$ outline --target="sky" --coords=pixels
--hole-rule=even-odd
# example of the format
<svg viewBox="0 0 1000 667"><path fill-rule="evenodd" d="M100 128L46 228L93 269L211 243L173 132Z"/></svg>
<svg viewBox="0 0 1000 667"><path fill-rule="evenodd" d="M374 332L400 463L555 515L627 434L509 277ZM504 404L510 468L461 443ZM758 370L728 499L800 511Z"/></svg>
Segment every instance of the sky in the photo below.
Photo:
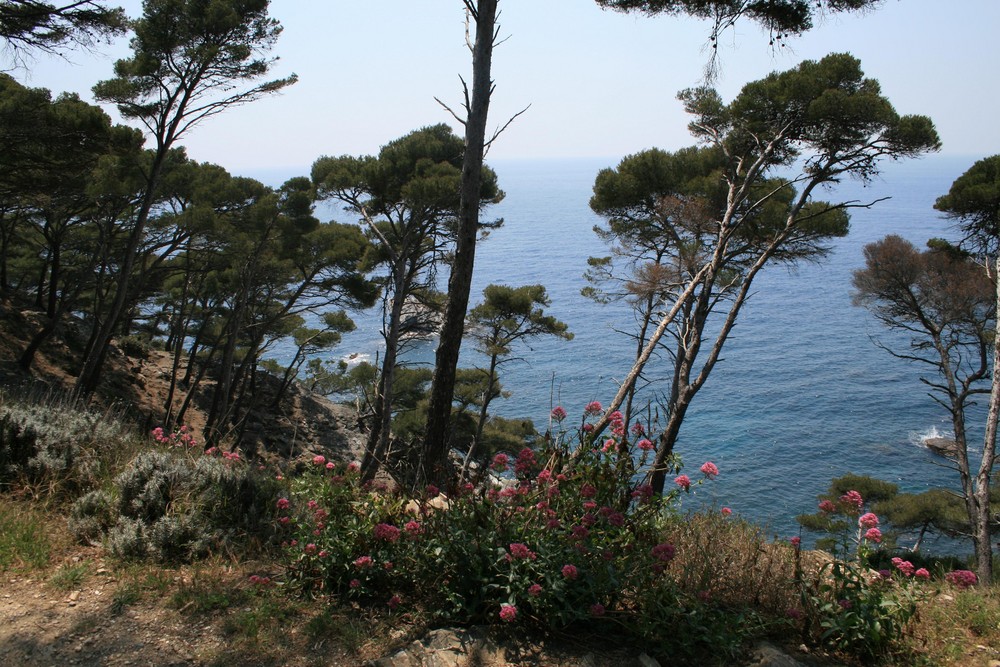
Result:
<svg viewBox="0 0 1000 667"><path fill-rule="evenodd" d="M193 159L220 164L235 174L284 169L307 175L311 162L323 155L374 155L382 145L420 127L445 121L460 132L460 126L434 98L460 111L462 95L460 76L471 82L471 56L465 44L464 14L461 0L271 0L271 13L285 28L272 54L280 57L272 72L276 78L295 72L300 81L280 94L208 119L180 141ZM494 143L487 160L592 157L618 158L651 147L673 150L693 144L676 92L703 82L709 24L694 19L623 14L601 10L593 0L500 0L500 37L494 56L491 129L527 108ZM828 15L808 34L790 39L785 47L773 50L761 29L748 21L723 36L719 49L721 68L714 85L728 102L745 83L833 52L850 52L861 60L866 75L876 79L899 113L930 115L942 137L943 153L978 158L1000 152L1000 97L996 69L1000 61L1000 0L886 0L878 10L861 15ZM127 38L92 53L72 52L65 58L37 57L10 73L26 85L75 92L92 102L91 85L111 76L114 59L129 55ZM131 17L141 13L139 0L118 1Z"/></svg>

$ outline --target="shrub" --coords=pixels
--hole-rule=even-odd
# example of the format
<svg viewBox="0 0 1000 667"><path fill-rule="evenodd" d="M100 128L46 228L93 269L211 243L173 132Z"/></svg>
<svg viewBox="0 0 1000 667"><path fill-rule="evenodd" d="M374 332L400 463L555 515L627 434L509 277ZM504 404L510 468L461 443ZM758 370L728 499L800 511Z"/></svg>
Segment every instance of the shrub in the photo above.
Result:
<svg viewBox="0 0 1000 667"><path fill-rule="evenodd" d="M623 423L616 423L612 435L597 445L583 432L575 438L561 431L540 452L525 448L515 457L497 455L490 476L478 488L469 483L445 497L432 488L411 501L393 492L360 486L355 465L345 469L318 461L294 484L292 497L278 501L290 580L306 593L325 592L380 608L420 610L446 622L522 624L539 628L561 628L575 623L608 624L628 617L630 630L651 646L685 656L707 649L718 658L733 653L746 627L739 618L749 610L689 595L674 577L675 546L667 541L665 529L674 522L672 502L680 494L698 486L703 478L658 497L635 477L650 452L629 443ZM702 632L708 623L726 643L720 644ZM719 474L714 465L703 467L704 480Z"/></svg>
<svg viewBox="0 0 1000 667"><path fill-rule="evenodd" d="M70 523L79 539L92 540L100 533L106 534L109 549L115 557L126 560L151 559L160 562L189 561L223 549L269 542L275 530L275 503L282 487L279 482L247 466L237 455L193 452L185 447L172 447L142 452L113 480L113 494L105 490L82 497L74 506Z"/></svg>
<svg viewBox="0 0 1000 667"><path fill-rule="evenodd" d="M891 559L892 568L879 571L872 570L870 564L883 556L877 547L882 535L876 530L880 519L873 513L865 511L865 499L856 489L845 491L836 501L826 498L820 504L820 513L842 517L836 521L840 535L833 531L831 540L842 545L839 558L837 553L814 573L808 575L803 569L799 542L794 543L796 559L796 578L800 587L804 634L816 642L869 661L886 655L899 644L907 625L917 612L917 603L924 595L921 582L930 578L929 572L898 556Z"/></svg>
<svg viewBox="0 0 1000 667"><path fill-rule="evenodd" d="M105 490L96 490L88 493L77 500L71 508L68 526L75 539L82 543L95 543L102 537L115 522L116 514L115 499Z"/></svg>
<svg viewBox="0 0 1000 667"><path fill-rule="evenodd" d="M130 437L116 419L108 419L107 415L80 409L51 400L33 403L8 401L0 405L0 484L43 487L53 494L77 495L98 485L114 464L116 453Z"/></svg>

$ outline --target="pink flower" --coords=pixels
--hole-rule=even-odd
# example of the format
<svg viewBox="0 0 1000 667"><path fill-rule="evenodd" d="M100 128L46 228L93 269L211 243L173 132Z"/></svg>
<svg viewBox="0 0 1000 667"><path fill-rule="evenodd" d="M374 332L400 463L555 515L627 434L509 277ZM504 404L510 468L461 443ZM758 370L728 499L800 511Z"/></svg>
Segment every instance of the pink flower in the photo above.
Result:
<svg viewBox="0 0 1000 667"><path fill-rule="evenodd" d="M371 557L367 555L358 558L353 562L354 566L359 569L365 569L369 568L373 565L373 561Z"/></svg>
<svg viewBox="0 0 1000 667"><path fill-rule="evenodd" d="M689 491L691 484L690 478L686 475L683 474L678 476L674 480L675 484L682 488L684 491Z"/></svg>
<svg viewBox="0 0 1000 667"><path fill-rule="evenodd" d="M560 422L566 418L567 414L566 410L560 406L556 406L556 407L552 409L551 414L552 419L556 421L556 422Z"/></svg>
<svg viewBox="0 0 1000 667"><path fill-rule="evenodd" d="M624 418L621 412L617 410L608 415L608 420L613 423L624 423Z"/></svg>
<svg viewBox="0 0 1000 667"><path fill-rule="evenodd" d="M571 564L566 564L561 568L561 572L564 578L574 580L578 577L578 572L577 567Z"/></svg>
<svg viewBox="0 0 1000 667"><path fill-rule="evenodd" d="M595 427L592 423L587 423L583 425L583 431L586 433L592 433Z"/></svg>
<svg viewBox="0 0 1000 667"><path fill-rule="evenodd" d="M929 571L925 568L920 568L915 571L914 576L917 578L928 580L930 579L930 575Z"/></svg>
<svg viewBox="0 0 1000 667"><path fill-rule="evenodd" d="M349 586L350 588L354 589L359 588L361 585L361 581L355 578L350 581Z"/></svg>
<svg viewBox="0 0 1000 667"><path fill-rule="evenodd" d="M280 510L288 509L290 506L290 501L286 498L279 498L276 504L277 508Z"/></svg>
<svg viewBox="0 0 1000 667"><path fill-rule="evenodd" d="M584 498L593 498L597 493L597 488L587 482L580 487L580 496Z"/></svg>
<svg viewBox="0 0 1000 667"><path fill-rule="evenodd" d="M400 529L390 524L380 523L374 527L374 537L377 539L386 541L392 543L396 542L400 536Z"/></svg>
<svg viewBox="0 0 1000 667"><path fill-rule="evenodd" d="M863 507L864 502L860 493L855 490L851 490L840 497L840 501L845 505L849 506L850 509L854 511L860 511Z"/></svg>
<svg viewBox="0 0 1000 667"><path fill-rule="evenodd" d="M832 513L836 511L836 507L832 501L828 500L824 500L819 503L819 507L820 511L827 513Z"/></svg>
<svg viewBox="0 0 1000 667"><path fill-rule="evenodd" d="M603 408L601 403L597 401L593 401L588 403L585 409L584 414L588 416L595 416L599 415L603 412Z"/></svg>
<svg viewBox="0 0 1000 667"><path fill-rule="evenodd" d="M523 543L513 543L509 545L510 555L516 559L528 559L532 560L536 559L536 554L532 551Z"/></svg>
<svg viewBox="0 0 1000 667"><path fill-rule="evenodd" d="M732 514L732 510L728 507L722 507L721 510L721 514L724 516L729 516Z"/></svg>
<svg viewBox="0 0 1000 667"><path fill-rule="evenodd" d="M945 576L946 581L961 589L965 589L975 585L978 580L977 576L975 573L968 570L956 570L949 573Z"/></svg>
<svg viewBox="0 0 1000 667"><path fill-rule="evenodd" d="M398 594L394 594L387 602L388 607L393 610L397 608L401 603L401 598Z"/></svg>
<svg viewBox="0 0 1000 667"><path fill-rule="evenodd" d="M639 499L642 502L648 502L652 497L654 492L652 486L649 484L641 484L631 493L631 497Z"/></svg>
<svg viewBox="0 0 1000 667"><path fill-rule="evenodd" d="M700 470L707 478L711 479L715 477L719 474L719 469L714 463L709 461L704 463L700 468Z"/></svg>
<svg viewBox="0 0 1000 667"><path fill-rule="evenodd" d="M591 616L596 617L600 617L604 615L606 610L604 606L600 603L596 603L590 606L590 610Z"/></svg>
<svg viewBox="0 0 1000 667"><path fill-rule="evenodd" d="M529 596L536 597L542 593L543 589L541 585L535 583L530 586L527 591Z"/></svg>
<svg viewBox="0 0 1000 667"><path fill-rule="evenodd" d="M915 569L911 562L906 561L899 557L895 557L891 559L892 564L904 575L908 577L914 575Z"/></svg>
<svg viewBox="0 0 1000 667"><path fill-rule="evenodd" d="M871 512L868 512L860 517L858 520L858 525L863 528L873 528L879 525L879 521L878 516Z"/></svg>
<svg viewBox="0 0 1000 667"><path fill-rule="evenodd" d="M499 618L505 622L513 622L517 616L517 610L516 606L508 604L502 604L500 609Z"/></svg>
<svg viewBox="0 0 1000 667"><path fill-rule="evenodd" d="M801 538L797 536L790 538L789 542L793 547L796 550L800 549L801 545Z"/></svg>
<svg viewBox="0 0 1000 667"><path fill-rule="evenodd" d="M635 422L630 430L632 434L636 436L642 436L645 432L643 425L639 422Z"/></svg>
<svg viewBox="0 0 1000 667"><path fill-rule="evenodd" d="M507 470L509 463L509 456L503 453L499 453L494 456L492 464L492 468L498 472L503 472Z"/></svg>
<svg viewBox="0 0 1000 667"><path fill-rule="evenodd" d="M603 453L611 453L615 451L617 443L614 439L607 439L604 443L602 449Z"/></svg>
<svg viewBox="0 0 1000 667"><path fill-rule="evenodd" d="M405 531L410 535L414 536L418 535L422 533L422 527L420 523L414 520L409 520L404 526Z"/></svg>
<svg viewBox="0 0 1000 667"><path fill-rule="evenodd" d="M323 465L327 462L326 461L325 457L321 455L317 455L313 457L313 463L316 465Z"/></svg>
<svg viewBox="0 0 1000 667"><path fill-rule="evenodd" d="M880 530L876 527L872 527L867 530L864 534L864 539L866 539L876 543L880 543L882 539L882 534Z"/></svg>
<svg viewBox="0 0 1000 667"><path fill-rule="evenodd" d="M664 563L668 562L674 558L675 554L675 548L672 544L666 543L660 543L651 549L650 554L654 560Z"/></svg>
<svg viewBox="0 0 1000 667"><path fill-rule="evenodd" d="M327 462L325 467L329 470L333 470L335 467L334 463L332 462Z"/></svg>
<svg viewBox="0 0 1000 667"><path fill-rule="evenodd" d="M346 467L347 472L352 473L359 472L361 468L360 463L356 461L353 461L348 464L347 469Z"/></svg>
<svg viewBox="0 0 1000 667"><path fill-rule="evenodd" d="M545 484L549 482L552 476L551 470L547 469L542 469L538 474L536 479L539 484Z"/></svg>
<svg viewBox="0 0 1000 667"><path fill-rule="evenodd" d="M646 451L650 451L654 449L654 444L648 438L643 438L637 443L637 447L641 450Z"/></svg>
<svg viewBox="0 0 1000 667"><path fill-rule="evenodd" d="M304 548L305 553L310 554L314 554L317 550L317 546L312 543L308 543Z"/></svg>

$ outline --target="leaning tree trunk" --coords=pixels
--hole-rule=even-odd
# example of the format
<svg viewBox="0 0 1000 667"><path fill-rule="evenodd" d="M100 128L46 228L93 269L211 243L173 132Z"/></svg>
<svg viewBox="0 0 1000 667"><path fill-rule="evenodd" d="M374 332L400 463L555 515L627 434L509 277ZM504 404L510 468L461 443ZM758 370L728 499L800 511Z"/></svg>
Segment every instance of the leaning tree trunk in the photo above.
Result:
<svg viewBox="0 0 1000 667"><path fill-rule="evenodd" d="M465 122L465 148L461 181L460 220L455 252L448 285L448 300L438 344L421 460L416 479L417 484L424 481L446 487L451 478L448 461L450 418L457 369L473 275L477 235L479 231L479 214L487 119L492 88L491 68L498 0L478 0L474 12L470 1L466 3L476 22L476 37L473 49L473 81L471 101L467 108L468 115Z"/></svg>
<svg viewBox="0 0 1000 667"><path fill-rule="evenodd" d="M977 574L980 586L989 586L992 580L992 556L990 522L990 505L989 490L996 450L997 428L1000 415L1000 347L994 340L992 382L984 440L982 459L976 479L975 494L977 520L974 529L976 543L983 546L976 549L976 562ZM1000 256L997 257L994 278L997 287L996 314L1000 318Z"/></svg>

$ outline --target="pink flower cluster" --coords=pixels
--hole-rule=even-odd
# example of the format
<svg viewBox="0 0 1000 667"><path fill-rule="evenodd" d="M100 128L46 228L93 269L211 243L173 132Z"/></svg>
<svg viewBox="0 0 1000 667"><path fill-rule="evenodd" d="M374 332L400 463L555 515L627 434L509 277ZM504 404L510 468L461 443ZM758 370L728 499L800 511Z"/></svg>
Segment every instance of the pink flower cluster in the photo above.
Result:
<svg viewBox="0 0 1000 667"><path fill-rule="evenodd" d="M862 510L864 503L863 499L859 492L855 490L851 490L840 496L840 502L852 511L860 512Z"/></svg>
<svg viewBox="0 0 1000 667"><path fill-rule="evenodd" d="M557 422L562 422L566 418L567 414L566 410L560 406L556 406L556 407L552 409L551 414L552 419Z"/></svg>
<svg viewBox="0 0 1000 667"><path fill-rule="evenodd" d="M873 527L866 530L863 536L865 539L871 541L877 544L881 542L882 538L882 534L879 528Z"/></svg>
<svg viewBox="0 0 1000 667"><path fill-rule="evenodd" d="M974 572L967 570L956 570L949 573L945 576L946 581L961 589L965 589L976 585L978 580L977 576Z"/></svg>
<svg viewBox="0 0 1000 667"><path fill-rule="evenodd" d="M686 475L683 474L678 476L674 480L675 484L685 491L690 491L691 482L690 478Z"/></svg>
<svg viewBox="0 0 1000 667"><path fill-rule="evenodd" d="M390 524L384 523L378 523L374 529L374 537L377 539L392 543L396 542L399 539L401 532L399 528Z"/></svg>
<svg viewBox="0 0 1000 667"><path fill-rule="evenodd" d="M709 461L704 463L700 468L700 470L708 479L712 479L719 475L719 469L714 463Z"/></svg>
<svg viewBox="0 0 1000 667"><path fill-rule="evenodd" d="M584 412L585 416L596 416L600 415L603 411L603 407L601 403L597 401L590 401L585 408Z"/></svg>
<svg viewBox="0 0 1000 667"><path fill-rule="evenodd" d="M915 569L912 563L899 557L895 557L891 559L891 561L894 567L898 570L905 576L909 577L914 575Z"/></svg>
<svg viewBox="0 0 1000 667"><path fill-rule="evenodd" d="M509 555L514 559L520 559L535 560L538 556L523 543L513 543L509 545Z"/></svg>
<svg viewBox="0 0 1000 667"><path fill-rule="evenodd" d="M157 443L167 445L192 448L197 445L197 440L189 431L189 427L185 425L181 425L178 430L167 435L161 426L152 430L151 434L153 438Z"/></svg>
<svg viewBox="0 0 1000 667"><path fill-rule="evenodd" d="M879 524L879 519L874 513L869 512L859 517L858 522L859 527L868 529L877 527Z"/></svg>
<svg viewBox="0 0 1000 667"><path fill-rule="evenodd" d="M500 609L499 616L502 621L507 622L513 622L517 617L518 612L516 606L509 604L502 604Z"/></svg>
<svg viewBox="0 0 1000 667"><path fill-rule="evenodd" d="M662 563L670 562L674 558L676 550L672 544L666 543L660 543L651 549L650 554L654 559Z"/></svg>
<svg viewBox="0 0 1000 667"><path fill-rule="evenodd" d="M578 576L578 570L575 565L570 564L566 564L561 568L561 572L564 578L571 580L575 580Z"/></svg>
<svg viewBox="0 0 1000 667"><path fill-rule="evenodd" d="M494 456L491 466L496 472L505 472L508 468L510 459L508 455L503 453L499 453Z"/></svg>

